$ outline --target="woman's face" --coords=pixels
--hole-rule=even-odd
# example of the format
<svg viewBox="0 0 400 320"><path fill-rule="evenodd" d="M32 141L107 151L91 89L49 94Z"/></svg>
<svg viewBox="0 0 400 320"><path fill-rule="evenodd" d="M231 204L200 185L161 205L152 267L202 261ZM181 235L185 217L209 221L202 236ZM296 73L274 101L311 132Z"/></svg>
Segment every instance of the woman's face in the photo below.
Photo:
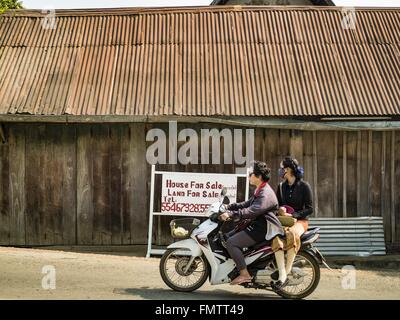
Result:
<svg viewBox="0 0 400 320"><path fill-rule="evenodd" d="M283 180L287 180L288 176L294 175L293 174L292 169L288 167L283 167L282 163L281 165L280 170L280 176Z"/></svg>
<svg viewBox="0 0 400 320"><path fill-rule="evenodd" d="M261 182L262 184L262 180L253 173L251 171L249 174L249 181L251 185L255 185L256 186L260 184Z"/></svg>

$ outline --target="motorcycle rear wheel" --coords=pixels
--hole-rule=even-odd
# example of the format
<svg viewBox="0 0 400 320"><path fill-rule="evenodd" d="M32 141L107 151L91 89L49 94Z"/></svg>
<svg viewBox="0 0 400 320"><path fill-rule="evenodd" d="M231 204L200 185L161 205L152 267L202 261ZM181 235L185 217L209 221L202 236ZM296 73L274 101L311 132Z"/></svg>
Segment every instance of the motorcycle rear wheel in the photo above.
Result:
<svg viewBox="0 0 400 320"><path fill-rule="evenodd" d="M181 254L185 249L174 249L168 249L164 254L161 259L159 267L160 274L165 284L175 291L186 292L191 292L201 287L205 282L209 276L210 272L210 268L208 262L203 255L198 258L197 256L185 274L184 269L189 262L190 256ZM190 282L191 277L195 281ZM183 280L180 283L178 279ZM191 276L196 275L195 278Z"/></svg>
<svg viewBox="0 0 400 320"><path fill-rule="evenodd" d="M319 283L320 279L320 268L318 263L314 257L308 253L304 251L299 251L296 256L294 266L297 259L303 259L307 261L310 265L312 269L313 273L312 282L303 290L297 293L291 292L289 285L280 290L274 291L279 295L284 298L291 299L302 299L308 296L315 290Z"/></svg>

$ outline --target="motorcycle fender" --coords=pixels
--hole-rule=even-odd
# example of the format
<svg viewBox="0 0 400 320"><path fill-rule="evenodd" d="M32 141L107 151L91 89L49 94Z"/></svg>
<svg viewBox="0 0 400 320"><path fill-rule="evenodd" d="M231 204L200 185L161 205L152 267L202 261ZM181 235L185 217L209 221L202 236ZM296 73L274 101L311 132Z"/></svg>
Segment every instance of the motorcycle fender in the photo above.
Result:
<svg viewBox="0 0 400 320"><path fill-rule="evenodd" d="M198 243L195 240L191 239L186 239L174 243L168 246L167 249L171 249L175 248L182 249L188 249L191 251L191 255L195 257L201 256L202 255L202 251L201 250Z"/></svg>
<svg viewBox="0 0 400 320"><path fill-rule="evenodd" d="M303 248L302 250L308 253L315 258L315 259L318 263L319 264L323 264L324 260L325 260L319 251L312 247L308 247L310 248Z"/></svg>

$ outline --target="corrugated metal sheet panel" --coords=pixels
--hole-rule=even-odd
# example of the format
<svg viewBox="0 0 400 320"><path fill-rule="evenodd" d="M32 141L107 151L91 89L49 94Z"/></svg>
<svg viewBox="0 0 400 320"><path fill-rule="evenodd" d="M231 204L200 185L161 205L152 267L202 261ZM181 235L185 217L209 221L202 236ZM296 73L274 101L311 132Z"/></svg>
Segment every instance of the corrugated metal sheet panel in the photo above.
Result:
<svg viewBox="0 0 400 320"><path fill-rule="evenodd" d="M320 237L315 246L325 255L347 256L348 255L357 256L386 255L386 250L384 236L383 221L383 217L360 217L356 218L314 218L310 219L310 227L320 227Z"/></svg>
<svg viewBox="0 0 400 320"><path fill-rule="evenodd" d="M400 115L400 9L358 9L356 13L356 29L342 29L341 23L345 14L340 8L298 7L246 7L216 7L161 9L57 10L56 29L43 29L44 15L39 11L24 10L0 16L0 113L20 113L54 115L68 114L79 115L157 115L301 116Z"/></svg>

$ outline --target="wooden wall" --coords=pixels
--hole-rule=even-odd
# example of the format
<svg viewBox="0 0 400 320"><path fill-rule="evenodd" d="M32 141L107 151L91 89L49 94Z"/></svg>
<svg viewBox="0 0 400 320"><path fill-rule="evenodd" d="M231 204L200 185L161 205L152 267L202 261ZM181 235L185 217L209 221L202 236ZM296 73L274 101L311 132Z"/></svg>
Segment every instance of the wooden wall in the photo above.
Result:
<svg viewBox="0 0 400 320"><path fill-rule="evenodd" d="M11 124L5 124L6 143L0 145L0 245L90 245L145 244L147 240L149 198L150 188L150 167L146 162L146 131L153 127L169 130L166 124ZM400 187L400 132L354 131L350 132L322 131L316 132L257 128L255 132L255 159L263 159L273 168L271 184L275 189L278 182L277 170L282 156L293 154L305 168L305 178L312 186L316 210L315 217L330 217L383 216L385 224L385 235L387 244L400 244L400 200L398 196ZM235 165L158 165L160 170L234 173ZM165 244L171 241L168 234L169 217L156 217L153 238L154 244ZM197 125L181 124L178 128L190 127L198 131L202 128L224 128L213 125Z"/></svg>
<svg viewBox="0 0 400 320"><path fill-rule="evenodd" d="M66 244L99 245L144 243L147 235L148 215L148 195L147 166L145 160L145 129L143 124L131 125L6 125L7 143L0 145L0 245L37 245Z"/></svg>

